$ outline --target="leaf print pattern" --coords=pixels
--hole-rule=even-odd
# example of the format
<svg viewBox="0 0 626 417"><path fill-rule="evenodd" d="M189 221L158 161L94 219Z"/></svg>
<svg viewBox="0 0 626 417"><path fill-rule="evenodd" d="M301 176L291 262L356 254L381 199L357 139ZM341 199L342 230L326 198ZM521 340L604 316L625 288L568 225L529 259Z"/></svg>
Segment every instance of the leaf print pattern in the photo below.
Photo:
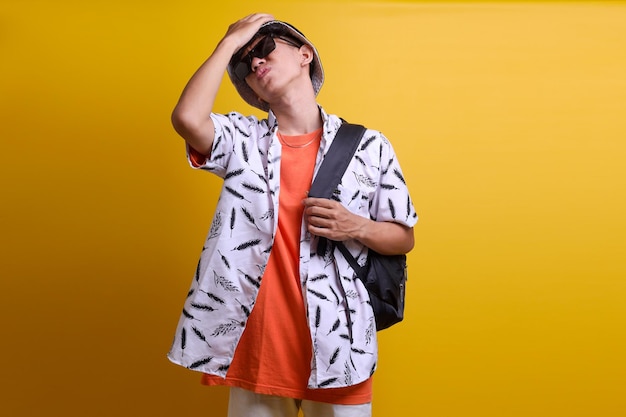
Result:
<svg viewBox="0 0 626 417"><path fill-rule="evenodd" d="M380 187L384 189L391 190L398 189L392 184L385 184L381 183L380 186Z"/></svg>
<svg viewBox="0 0 626 417"><path fill-rule="evenodd" d="M210 311L215 311L215 307L214 309L212 306L204 304L193 303L189 304L194 308L199 310Z"/></svg>
<svg viewBox="0 0 626 417"><path fill-rule="evenodd" d="M224 186L225 190L229 192L231 194L239 199L244 200L250 203L250 201L245 198L242 194L232 188L228 186Z"/></svg>
<svg viewBox="0 0 626 417"><path fill-rule="evenodd" d="M346 386L348 386L352 385L352 371L348 363L346 362L344 365L344 382Z"/></svg>
<svg viewBox="0 0 626 417"><path fill-rule="evenodd" d="M357 349L359 348L352 347L351 350L354 353L362 355L367 354L372 354L371 352L367 352L362 349Z"/></svg>
<svg viewBox="0 0 626 417"><path fill-rule="evenodd" d="M319 305L316 308L315 327L316 329L319 328L321 321L321 309Z"/></svg>
<svg viewBox="0 0 626 417"><path fill-rule="evenodd" d="M235 250L244 250L257 245L262 242L261 241L260 239L253 239L239 245L232 249Z"/></svg>
<svg viewBox="0 0 626 417"><path fill-rule="evenodd" d="M358 293L354 290L350 290L346 291L346 297L352 299L358 299L359 297Z"/></svg>
<svg viewBox="0 0 626 417"><path fill-rule="evenodd" d="M236 177L244 173L245 169L241 168L229 172L225 175L224 180L230 179L231 178Z"/></svg>
<svg viewBox="0 0 626 417"><path fill-rule="evenodd" d="M221 144L223 139L221 135L220 134L214 142L212 149L212 154L214 154L213 150L214 151L219 148L219 147Z"/></svg>
<svg viewBox="0 0 626 417"><path fill-rule="evenodd" d="M242 152L243 160L247 162L249 160L247 147L245 142L242 142Z"/></svg>
<svg viewBox="0 0 626 417"><path fill-rule="evenodd" d="M351 369L355 371L358 375L358 370L355 364L354 359L352 355L350 355L349 358Z"/></svg>
<svg viewBox="0 0 626 417"><path fill-rule="evenodd" d="M234 283L223 276L218 275L214 270L214 278L215 284L220 286L225 290L231 292L239 292L239 288L238 287L234 285Z"/></svg>
<svg viewBox="0 0 626 417"><path fill-rule="evenodd" d="M206 338L203 333L194 326L192 326L192 330L195 335L202 341L206 343L210 348L210 345L206 339Z"/></svg>
<svg viewBox="0 0 626 417"><path fill-rule="evenodd" d="M396 219L396 212L395 207L392 200L390 199L388 199L388 205L391 215L393 219Z"/></svg>
<svg viewBox="0 0 626 417"><path fill-rule="evenodd" d="M195 320L196 318L192 315L185 309L184 310L183 308L182 313L186 318L191 320Z"/></svg>
<svg viewBox="0 0 626 417"><path fill-rule="evenodd" d="M221 154L212 154L211 159L216 160L218 160L223 158L227 155L223 153L219 153Z"/></svg>
<svg viewBox="0 0 626 417"><path fill-rule="evenodd" d="M330 266L334 264L334 259L331 249L330 251L330 246L332 245L326 245L326 250L324 254L324 260L325 268Z"/></svg>
<svg viewBox="0 0 626 417"><path fill-rule="evenodd" d="M318 274L311 277L309 277L309 281L313 282L321 280L328 279L328 275L324 273L320 273L322 274Z"/></svg>
<svg viewBox="0 0 626 417"><path fill-rule="evenodd" d="M335 363L338 357L341 350L341 348L339 347L337 347L331 356L329 360L329 367L328 365L327 371L329 370L331 366Z"/></svg>
<svg viewBox="0 0 626 417"><path fill-rule="evenodd" d="M225 301L221 298L209 292L201 290L201 291L205 293L207 297L216 302L223 305L225 304Z"/></svg>
<svg viewBox="0 0 626 417"><path fill-rule="evenodd" d="M241 207L241 209L245 216L247 220L257 228L257 230L260 230L258 226L256 224L255 220L253 216L245 207Z"/></svg>
<svg viewBox="0 0 626 417"><path fill-rule="evenodd" d="M260 279L256 279L251 276L240 270L238 270L243 276L247 282L248 282L257 288L260 288Z"/></svg>
<svg viewBox="0 0 626 417"><path fill-rule="evenodd" d="M360 151L364 151L365 150L376 140L376 136L371 136L363 140L359 149Z"/></svg>
<svg viewBox="0 0 626 417"><path fill-rule="evenodd" d="M260 174L257 172L252 171L266 186L269 185L269 181L268 180L265 176L266 175Z"/></svg>
<svg viewBox="0 0 626 417"><path fill-rule="evenodd" d="M234 207L233 207L231 211L230 224L230 235L232 238L232 233L235 227L236 223L236 211Z"/></svg>
<svg viewBox="0 0 626 417"><path fill-rule="evenodd" d="M351 203L358 198L360 194L360 190L356 190L356 191L352 196L349 201L349 205Z"/></svg>
<svg viewBox="0 0 626 417"><path fill-rule="evenodd" d="M237 125L235 125L235 130L243 136L247 138L251 136L243 130ZM247 160L246 157L243 158L246 160ZM241 143L246 143L244 142L243 142Z"/></svg>
<svg viewBox="0 0 626 417"><path fill-rule="evenodd" d="M267 210L260 218L260 219L266 221L264 220L269 220L274 218L274 210Z"/></svg>
<svg viewBox="0 0 626 417"><path fill-rule="evenodd" d="M333 295L334 295L336 303L336 305L338 305L340 304L340 300L339 296L332 286L329 287L329 288Z"/></svg>
<svg viewBox="0 0 626 417"><path fill-rule="evenodd" d="M203 359L202 359L193 363L189 366L190 369L194 369L206 364L212 361L213 357L208 357Z"/></svg>
<svg viewBox="0 0 626 417"><path fill-rule="evenodd" d="M227 323L225 323L218 326L212 334L213 337L230 333L238 329L238 328L243 326L243 323L232 319Z"/></svg>
<svg viewBox="0 0 626 417"><path fill-rule="evenodd" d="M208 239L213 239L219 236L221 232L222 222L221 213L217 212L214 218L210 228L210 233L208 237Z"/></svg>
<svg viewBox="0 0 626 417"><path fill-rule="evenodd" d="M387 163L387 165L383 170L381 173L382 175L386 175L391 167L392 167L395 160L395 158L390 158Z"/></svg>
<svg viewBox="0 0 626 417"><path fill-rule="evenodd" d="M224 265L225 265L227 269L230 269L230 264L227 258L218 250L218 252Z"/></svg>
<svg viewBox="0 0 626 417"><path fill-rule="evenodd" d="M394 176L400 180L403 184L406 184L406 182L401 172L396 168L394 168L393 171Z"/></svg>
<svg viewBox="0 0 626 417"><path fill-rule="evenodd" d="M200 277L200 274L201 262L199 261L196 268L194 279L196 282L199 281ZM190 289L190 292L188 293L188 297L193 291L193 289Z"/></svg>
<svg viewBox="0 0 626 417"><path fill-rule="evenodd" d="M375 320L373 316L369 321L369 324L366 330L365 338L366 342L368 345L373 342L373 341L375 334Z"/></svg>
<svg viewBox="0 0 626 417"><path fill-rule="evenodd" d="M323 300L328 300L328 298L323 294L319 292L315 291L311 289L307 289L307 293L308 292L312 294L316 297Z"/></svg>
<svg viewBox="0 0 626 417"><path fill-rule="evenodd" d="M321 382L319 385L320 388L326 387L326 386L330 385L335 382L338 378L331 378Z"/></svg>
<svg viewBox="0 0 626 417"><path fill-rule="evenodd" d="M366 166L366 163L360 156L356 155L354 157L362 166Z"/></svg>
<svg viewBox="0 0 626 417"><path fill-rule="evenodd" d="M243 304L237 299L236 300L239 304L241 309L244 313L246 317L249 317L251 312L250 308L249 308Z"/></svg>
<svg viewBox="0 0 626 417"><path fill-rule="evenodd" d="M336 331L339 327L341 323L340 319L337 319L327 334L328 335Z"/></svg>
<svg viewBox="0 0 626 417"><path fill-rule="evenodd" d="M370 178L365 175L352 171L355 177L359 184L365 187L372 188L376 187L376 182L375 182Z"/></svg>
<svg viewBox="0 0 626 417"><path fill-rule="evenodd" d="M263 189L255 185L245 182L241 183L242 187L255 193L261 194L265 194L266 191Z"/></svg>

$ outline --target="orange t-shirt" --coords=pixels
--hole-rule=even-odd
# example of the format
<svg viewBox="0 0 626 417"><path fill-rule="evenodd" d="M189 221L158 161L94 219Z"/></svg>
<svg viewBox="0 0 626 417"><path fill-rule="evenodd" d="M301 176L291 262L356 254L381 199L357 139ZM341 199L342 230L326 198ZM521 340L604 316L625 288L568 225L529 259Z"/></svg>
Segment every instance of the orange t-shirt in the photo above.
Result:
<svg viewBox="0 0 626 417"><path fill-rule="evenodd" d="M302 202L311 184L322 128L308 134L297 136L278 136L283 144L282 150L278 226L274 244L264 274L255 305L250 315L246 326L225 379L212 375L204 374L202 380L204 385L226 385L246 389L257 393L337 404L360 404L372 401L372 378L357 385L341 388L308 389L307 384L311 367L312 347L299 275L299 250L301 225L304 206ZM298 145L302 147L291 147L285 144Z"/></svg>

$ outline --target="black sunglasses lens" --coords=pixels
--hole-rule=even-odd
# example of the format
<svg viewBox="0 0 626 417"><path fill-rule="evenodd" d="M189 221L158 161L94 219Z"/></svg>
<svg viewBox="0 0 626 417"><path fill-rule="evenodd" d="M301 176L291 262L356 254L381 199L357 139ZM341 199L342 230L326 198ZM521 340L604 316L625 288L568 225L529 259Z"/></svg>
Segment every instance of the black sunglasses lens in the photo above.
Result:
<svg viewBox="0 0 626 417"><path fill-rule="evenodd" d="M237 78L243 81L251 73L251 65L253 57L260 58L264 58L272 52L276 47L274 39L270 36L266 36L252 49L246 55L241 58L240 62L236 64L234 71Z"/></svg>
<svg viewBox="0 0 626 417"><path fill-rule="evenodd" d="M250 66L247 62L241 61L236 64L234 68L234 72L236 76L239 80L244 81L247 76L251 72L250 67Z"/></svg>
<svg viewBox="0 0 626 417"><path fill-rule="evenodd" d="M264 58L272 52L276 47L275 41L272 36L266 36L263 40L259 42L250 54L253 57Z"/></svg>

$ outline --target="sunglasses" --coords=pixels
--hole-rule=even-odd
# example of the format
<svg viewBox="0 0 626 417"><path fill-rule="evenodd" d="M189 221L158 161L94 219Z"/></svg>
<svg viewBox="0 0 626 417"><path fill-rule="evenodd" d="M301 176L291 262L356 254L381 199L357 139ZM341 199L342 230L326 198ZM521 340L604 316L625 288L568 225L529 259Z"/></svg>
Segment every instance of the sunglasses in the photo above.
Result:
<svg viewBox="0 0 626 417"><path fill-rule="evenodd" d="M268 35L260 41L245 55L244 55L234 67L234 73L237 78L242 81L252 72L251 65L254 57L261 59L267 57L270 53L274 51L276 47L276 43L273 35ZM295 47L300 48L294 41L280 37L277 38Z"/></svg>

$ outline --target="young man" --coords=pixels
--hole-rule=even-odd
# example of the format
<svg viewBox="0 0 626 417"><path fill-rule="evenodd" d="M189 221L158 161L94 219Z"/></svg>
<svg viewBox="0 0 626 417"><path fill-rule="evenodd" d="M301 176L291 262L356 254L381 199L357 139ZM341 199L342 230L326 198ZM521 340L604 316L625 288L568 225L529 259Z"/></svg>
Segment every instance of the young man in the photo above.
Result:
<svg viewBox="0 0 626 417"><path fill-rule="evenodd" d="M418 221L393 149L382 133L368 129L332 199L307 198L307 191L342 121L336 116L326 114L315 100L324 78L318 52L299 30L266 14L252 14L232 24L212 54L191 78L173 112L172 121L177 132L185 139L191 166L215 173L225 181L169 356L175 363L203 373L203 384L230 386L229 417L296 416L301 408L306 416L371 416L372 377L378 357L374 318L366 290L340 252L329 245L323 257L315 253L320 236L344 243L363 264L369 248L384 254L406 253L413 248L413 225ZM270 113L263 120L233 112L225 115L213 113L213 105L225 69L242 98L251 105Z"/></svg>

